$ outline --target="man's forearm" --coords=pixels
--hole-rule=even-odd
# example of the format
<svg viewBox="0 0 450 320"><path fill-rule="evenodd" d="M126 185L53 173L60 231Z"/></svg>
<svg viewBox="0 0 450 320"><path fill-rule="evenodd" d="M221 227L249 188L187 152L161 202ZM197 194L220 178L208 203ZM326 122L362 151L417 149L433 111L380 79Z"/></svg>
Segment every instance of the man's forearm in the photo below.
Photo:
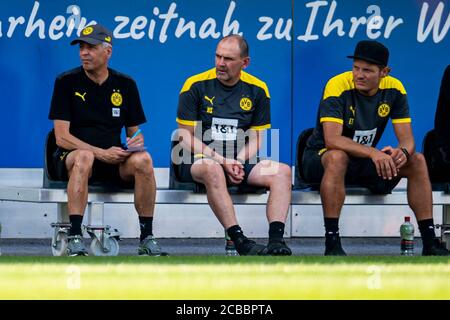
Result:
<svg viewBox="0 0 450 320"><path fill-rule="evenodd" d="M190 131L185 129L179 129L179 136L182 137L180 143L183 148L189 151L194 154L202 154L222 164L225 159L219 154L210 148L200 140Z"/></svg>
<svg viewBox="0 0 450 320"><path fill-rule="evenodd" d="M237 160L244 161L245 161L254 157L257 153L260 148L261 144L260 141L260 137L258 133L255 133L255 134L251 136L248 143L244 145L244 146L239 152L237 156Z"/></svg>
<svg viewBox="0 0 450 320"><path fill-rule="evenodd" d="M363 145L360 144L347 137L341 136L336 136L329 140L326 146L327 150L341 150L352 156L362 158L370 158L373 153L377 151L375 148Z"/></svg>
<svg viewBox="0 0 450 320"><path fill-rule="evenodd" d="M97 158L102 149L91 145L77 138L71 134L61 134L57 139L57 144L58 146L67 150L77 150L81 149L84 150L89 150L93 152L95 157Z"/></svg>

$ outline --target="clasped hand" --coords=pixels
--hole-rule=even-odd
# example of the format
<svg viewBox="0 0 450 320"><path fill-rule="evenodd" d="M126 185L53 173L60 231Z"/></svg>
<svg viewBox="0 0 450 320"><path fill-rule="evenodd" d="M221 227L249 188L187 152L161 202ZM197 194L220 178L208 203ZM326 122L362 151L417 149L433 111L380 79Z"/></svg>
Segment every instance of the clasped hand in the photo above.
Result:
<svg viewBox="0 0 450 320"><path fill-rule="evenodd" d="M371 158L375 165L376 166L377 174L384 179L391 180L398 175L398 173L402 167L407 163L407 159L403 152L402 152L400 148L392 148L391 146L387 146L382 149L374 154Z"/></svg>
<svg viewBox="0 0 450 320"><path fill-rule="evenodd" d="M245 173L244 174L244 169L243 164L236 160L230 159L226 159L225 164L224 162L223 167L228 177L229 181L233 184L237 185L241 183L243 181Z"/></svg>

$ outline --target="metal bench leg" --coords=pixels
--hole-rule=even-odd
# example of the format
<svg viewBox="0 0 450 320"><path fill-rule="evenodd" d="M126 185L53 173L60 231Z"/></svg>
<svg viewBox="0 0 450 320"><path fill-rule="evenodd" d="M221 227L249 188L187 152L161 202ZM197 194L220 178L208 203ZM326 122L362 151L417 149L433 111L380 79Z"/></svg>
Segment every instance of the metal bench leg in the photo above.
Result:
<svg viewBox="0 0 450 320"><path fill-rule="evenodd" d="M53 256L65 256L67 252L67 239L69 232L71 226L68 213L68 206L66 202L64 203L57 203L57 222L50 225L54 228L54 233L52 239L52 243L51 247Z"/></svg>
<svg viewBox="0 0 450 320"><path fill-rule="evenodd" d="M441 240L446 243L446 248L450 250L450 205L443 205L443 217L442 221L443 221L442 225L441 234Z"/></svg>
<svg viewBox="0 0 450 320"><path fill-rule="evenodd" d="M88 225L84 227L92 239L91 246L90 244L91 252L96 256L117 256L119 252L119 246L118 242L120 238L120 234L117 229L113 229L109 226L104 224L104 202L93 202L88 204Z"/></svg>

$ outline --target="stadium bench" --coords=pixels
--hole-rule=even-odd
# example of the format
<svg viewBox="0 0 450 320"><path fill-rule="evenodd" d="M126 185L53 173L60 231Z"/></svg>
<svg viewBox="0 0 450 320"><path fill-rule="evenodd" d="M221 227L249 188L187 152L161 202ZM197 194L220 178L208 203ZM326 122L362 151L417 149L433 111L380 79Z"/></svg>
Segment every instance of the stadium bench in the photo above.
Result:
<svg viewBox="0 0 450 320"><path fill-rule="evenodd" d="M64 183L51 181L51 172L47 167L47 152L45 158L44 178L42 186L23 187L0 186L0 200L22 202L45 203L55 203L57 207L57 222L53 224L55 230L52 239L52 255L64 255L67 242L67 234L68 228L67 195ZM117 255L119 248L117 242L119 232L104 224L104 206L109 203L120 204L134 204L134 195L132 190L100 186L90 186L89 191L86 229L92 237L91 248L95 255ZM406 189L397 188L389 195L375 195L363 188L348 188L344 205L407 205ZM158 188L156 196L156 205L163 204L187 204L208 205L206 194L193 190L191 186L184 185L184 190L175 190L167 188ZM433 198L434 205L442 205L442 211L441 238L450 248L450 199L449 188L441 185L434 185ZM297 181L298 171L294 170L296 179L294 184L297 189L293 189L291 205L322 205L318 191L308 188ZM268 192L253 189L254 193L237 194L231 189L233 202L238 205L266 205L268 197ZM297 216L292 213L290 217L292 224L296 223ZM170 180L169 186L180 188L174 181ZM173 168L170 168L170 175L173 180Z"/></svg>
<svg viewBox="0 0 450 320"><path fill-rule="evenodd" d="M297 139L295 159L294 182L294 191L292 196L291 205L321 205L320 195L318 191L319 185L309 184L305 182L302 170L302 163L303 153L306 146L307 140L313 133L313 128L307 128L301 132ZM367 188L356 186L346 186L346 192L345 205L408 205L406 188L396 188L389 194L374 194ZM450 192L449 183L432 183L433 193L433 205L442 205L442 224L437 224L436 227L441 228L441 240L445 242L448 249L450 249ZM292 218L293 223L295 223L296 217L295 214Z"/></svg>
<svg viewBox="0 0 450 320"><path fill-rule="evenodd" d="M91 250L97 255L114 255L118 253L117 232L108 226L104 226L104 205L108 203L121 204L132 204L134 199L133 191L129 190L110 192L103 192L91 190L88 197L87 226L92 234ZM52 240L52 255L63 255L65 251L68 224L67 203L67 194L65 189L51 189L40 187L16 187L0 186L0 200L41 203L55 203L57 207L57 221L54 225L55 231ZM389 195L373 195L363 189L349 189L344 205L407 205L406 190L402 189L396 189ZM206 195L186 190L157 189L156 204L185 204L208 205ZM441 235L448 248L450 243L450 194L443 191L433 191L433 200L435 205L442 205L442 216ZM291 205L321 205L320 195L317 191L305 190L293 190ZM262 194L233 194L232 197L235 204L248 205L263 205L267 203L268 193ZM291 218L292 223L296 223L297 218L294 214Z"/></svg>

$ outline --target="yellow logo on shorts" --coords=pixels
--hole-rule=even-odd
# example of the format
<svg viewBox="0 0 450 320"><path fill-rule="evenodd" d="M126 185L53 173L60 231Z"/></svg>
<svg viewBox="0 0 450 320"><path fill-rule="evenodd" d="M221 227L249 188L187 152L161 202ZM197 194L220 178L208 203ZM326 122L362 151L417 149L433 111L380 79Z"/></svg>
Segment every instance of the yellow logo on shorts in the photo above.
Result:
<svg viewBox="0 0 450 320"><path fill-rule="evenodd" d="M117 107L122 105L123 100L121 95L120 92L114 92L111 96L111 101L113 105Z"/></svg>
<svg viewBox="0 0 450 320"><path fill-rule="evenodd" d="M385 117L389 115L390 111L390 106L388 104L384 103L378 107L378 115L381 117Z"/></svg>
<svg viewBox="0 0 450 320"><path fill-rule="evenodd" d="M252 101L248 98L245 97L240 100L240 105L241 109L243 109L245 111L249 111L252 107Z"/></svg>
<svg viewBox="0 0 450 320"><path fill-rule="evenodd" d="M92 33L94 29L92 29L94 28L89 26L82 30L82 34L84 35L88 35Z"/></svg>

